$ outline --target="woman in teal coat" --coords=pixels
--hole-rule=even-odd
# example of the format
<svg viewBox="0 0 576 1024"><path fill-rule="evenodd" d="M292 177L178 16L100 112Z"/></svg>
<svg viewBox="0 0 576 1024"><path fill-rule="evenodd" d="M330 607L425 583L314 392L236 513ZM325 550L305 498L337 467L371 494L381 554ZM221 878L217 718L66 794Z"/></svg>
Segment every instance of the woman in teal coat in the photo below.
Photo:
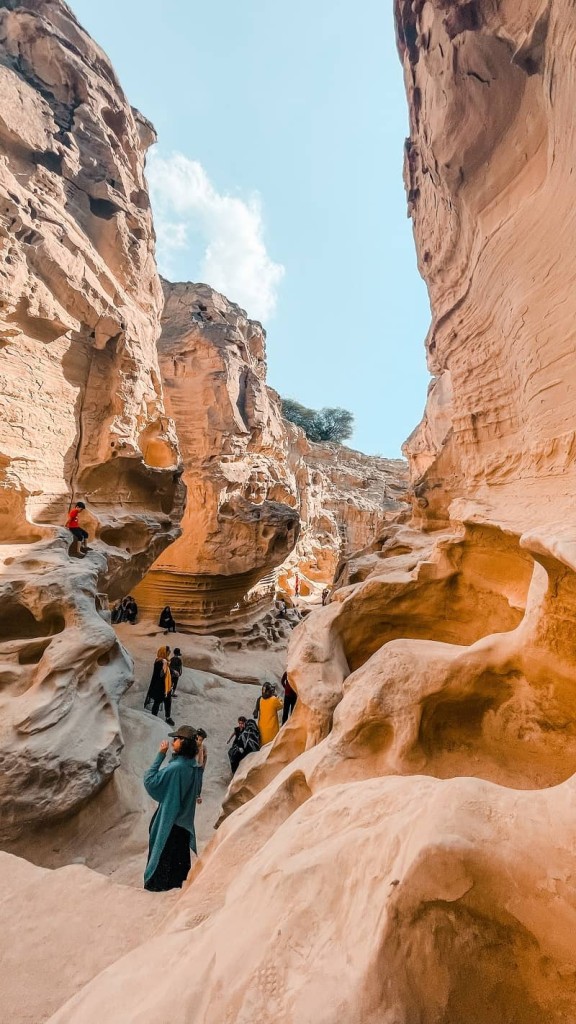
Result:
<svg viewBox="0 0 576 1024"><path fill-rule="evenodd" d="M153 891L163 891L182 886L189 872L191 864L190 849L197 853L194 820L196 804L200 799L202 783L202 770L196 760L198 748L195 730L189 726L182 726L169 736L173 737L173 758L166 767L161 768L170 744L163 740L158 755L144 776L144 785L147 792L159 805L154 814L150 824L149 854L144 876L144 888Z"/></svg>

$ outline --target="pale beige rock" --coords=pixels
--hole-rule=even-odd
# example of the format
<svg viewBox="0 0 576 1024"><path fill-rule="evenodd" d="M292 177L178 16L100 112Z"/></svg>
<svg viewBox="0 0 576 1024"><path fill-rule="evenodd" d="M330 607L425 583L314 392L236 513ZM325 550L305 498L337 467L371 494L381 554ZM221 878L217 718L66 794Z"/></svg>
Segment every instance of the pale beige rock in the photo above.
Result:
<svg viewBox="0 0 576 1024"><path fill-rule="evenodd" d="M116 710L118 698L131 680L131 665L105 618L106 597L126 593L164 546L177 537L183 497L175 432L164 409L155 348L163 295L155 269L151 215L143 171L145 150L155 137L150 124L128 105L109 63L61 0L4 5L0 13L2 60L0 71L0 506L0 643L2 783L2 834L77 809L117 768L122 743ZM81 520L90 533L93 552L82 562L69 557L71 534L61 526L71 502L79 498L89 505Z"/></svg>
<svg viewBox="0 0 576 1024"><path fill-rule="evenodd" d="M51 872L6 853L0 853L0 908L4 925L2 944L2 1002L1 1019L19 1024L43 1024L61 1004L99 972L154 933L174 905L174 894L163 894L158 898L149 893L113 883L78 863ZM78 912L71 913L74 904Z"/></svg>

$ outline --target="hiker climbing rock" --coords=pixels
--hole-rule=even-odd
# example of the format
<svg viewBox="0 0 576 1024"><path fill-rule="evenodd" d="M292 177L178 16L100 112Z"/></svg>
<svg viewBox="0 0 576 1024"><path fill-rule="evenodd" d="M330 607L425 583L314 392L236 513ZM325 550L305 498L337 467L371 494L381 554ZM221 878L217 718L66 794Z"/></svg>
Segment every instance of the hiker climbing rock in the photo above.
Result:
<svg viewBox="0 0 576 1024"><path fill-rule="evenodd" d="M91 549L87 547L88 532L80 527L78 519L80 513L85 510L86 505L81 501L75 503L68 513L66 525L78 543L79 547L78 550L83 556Z"/></svg>

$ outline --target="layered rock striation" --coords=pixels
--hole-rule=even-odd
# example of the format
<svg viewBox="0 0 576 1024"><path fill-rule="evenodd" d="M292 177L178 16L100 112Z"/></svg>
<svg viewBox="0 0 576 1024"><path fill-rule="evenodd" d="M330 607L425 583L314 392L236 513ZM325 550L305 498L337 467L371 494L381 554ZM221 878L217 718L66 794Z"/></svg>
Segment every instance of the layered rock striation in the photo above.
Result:
<svg viewBox="0 0 576 1024"><path fill-rule="evenodd" d="M375 541L387 524L408 509L407 494L409 488L407 465L403 460L369 456L339 444L310 442L299 428L285 420L289 446L289 463L294 475L300 503L301 533L293 555L288 561L281 576L293 591L295 573L300 575L301 590L312 589L310 584L318 584L318 589L333 583L340 562Z"/></svg>
<svg viewBox="0 0 576 1024"><path fill-rule="evenodd" d="M288 463L286 435L277 399L266 386L265 334L260 324L246 318L245 312L206 285L164 283L165 298L159 356L168 407L175 420L183 453L187 499L181 538L159 557L135 594L144 611L154 615L168 603L180 624L201 632L234 632L270 606L271 574L293 549L299 533L298 495ZM268 586L260 590L255 586L268 575Z"/></svg>
<svg viewBox="0 0 576 1024"><path fill-rule="evenodd" d="M408 483L404 461L372 458L338 445L311 444L300 429L282 419L279 396L266 385L265 331L258 322L248 319L242 309L204 284L164 282L165 302L159 346L160 365L169 411L176 423L184 461L187 504L179 540L163 552L135 593L146 614L155 615L167 603L184 629L230 637L230 645L244 632L248 643L263 644L262 625L269 641L280 627L269 615L277 575L283 585L297 570L307 585L331 583L341 555L371 542L388 517L405 507L401 499Z"/></svg>
<svg viewBox="0 0 576 1024"><path fill-rule="evenodd" d="M174 958L162 992L144 980L151 949L142 946L55 1016L57 1024L111 1013L119 981L136 993L127 1014L152 1023L159 1012L233 1021L361 1020L365 1024L494 1024L563 1024L576 1018L573 861L574 833L576 542L574 523L573 197L575 5L562 0L395 0L396 25L410 105L410 136L406 149L406 182L422 271L429 285L434 317L426 345L433 377L425 418L407 444L415 488L414 522L391 524L371 549L350 561L330 605L313 613L294 633L289 659L289 677L299 696L294 714L272 744L242 763L228 797L229 815L179 903L179 916L165 930ZM240 919L247 924L240 942L221 945Z"/></svg>
<svg viewBox="0 0 576 1024"><path fill-rule="evenodd" d="M129 105L107 59L60 0L25 0L0 6L0 380L0 621L2 831L74 810L107 779L118 764L122 743L115 705L131 679L131 665L105 618L107 599L127 592L164 546L177 537L183 499L176 434L164 408L156 351L163 297L154 262L154 235L144 172L145 151L155 137L151 124ZM70 558L71 534L61 525L72 502L81 499L88 505L82 524L90 534L91 553L82 561Z"/></svg>

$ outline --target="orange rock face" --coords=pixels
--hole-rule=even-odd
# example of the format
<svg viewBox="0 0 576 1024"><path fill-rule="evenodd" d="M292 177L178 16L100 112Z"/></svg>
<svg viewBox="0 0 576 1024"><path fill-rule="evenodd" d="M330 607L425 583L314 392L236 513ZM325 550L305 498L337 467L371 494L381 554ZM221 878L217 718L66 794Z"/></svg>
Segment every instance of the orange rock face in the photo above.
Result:
<svg viewBox="0 0 576 1024"><path fill-rule="evenodd" d="M3 831L63 813L81 804L117 767L121 743L115 704L131 677L131 666L103 615L107 597L125 593L164 546L176 537L184 492L177 475L179 456L174 430L164 410L156 353L162 295L154 263L152 221L143 170L145 150L155 137L151 126L125 99L109 62L60 1L4 4L0 13L2 60L0 67L0 245L3 253L0 274L0 557L3 572L0 587L1 743L4 757L0 795ZM72 536L62 525L72 502L80 498L88 505L80 524L89 531L92 552L82 561L68 557Z"/></svg>
<svg viewBox="0 0 576 1024"><path fill-rule="evenodd" d="M176 422L184 460L187 498L182 537L159 558L135 594L144 610L155 615L168 604L179 622L206 633L229 628L261 610L273 587L251 593L253 587L284 560L296 544L299 528L296 486L287 460L287 440L277 398L266 386L265 335L260 323L247 319L242 310L206 285L166 284L162 334L159 344L160 365L169 409Z"/></svg>
<svg viewBox="0 0 576 1024"><path fill-rule="evenodd" d="M406 462L368 457L339 445L321 445L310 443L300 429L282 419L279 398L266 384L265 333L260 324L247 318L245 312L207 285L164 283L165 302L159 357L168 408L175 421L184 459L187 502L180 538L159 557L135 594L145 613L156 616L167 603L180 624L200 632L233 635L232 644L243 631L252 643L265 642L259 635L263 625L268 641L276 639L281 626L270 615L276 569L283 564L279 581L290 589L294 571L299 571L303 585L331 583L340 557L372 541L388 517L403 506L401 499L407 485Z"/></svg>
<svg viewBox="0 0 576 1024"><path fill-rule="evenodd" d="M410 104L411 134L407 144L406 179L422 271L429 284L434 318L426 346L434 379L424 420L407 444L415 491L415 523L391 525L373 550L353 559L330 605L314 613L294 632L289 661L290 680L300 696L293 716L270 745L243 762L228 796L229 815L179 903L179 916L165 928L174 962L162 993L145 980L152 949L142 946L53 1018L59 1024L110 1015L120 983L137 993L128 1009L145 1024L164 1012L230 1021L419 1024L561 1024L576 1019L576 976L574 860L576 537L574 526L574 246L574 3L566 0L395 0L397 30Z"/></svg>

